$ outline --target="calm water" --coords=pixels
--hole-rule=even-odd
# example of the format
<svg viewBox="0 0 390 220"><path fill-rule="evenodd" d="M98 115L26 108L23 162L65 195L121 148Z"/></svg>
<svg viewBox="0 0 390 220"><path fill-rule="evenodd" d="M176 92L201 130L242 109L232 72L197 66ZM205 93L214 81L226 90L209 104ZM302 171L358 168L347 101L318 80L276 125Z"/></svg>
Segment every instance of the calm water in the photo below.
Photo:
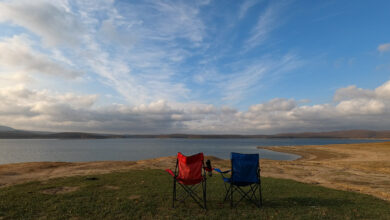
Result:
<svg viewBox="0 0 390 220"><path fill-rule="evenodd" d="M0 164L22 162L45 161L91 161L114 160L137 160L176 155L178 151L188 155L203 152L207 155L213 155L222 158L229 158L230 152L253 153L260 153L260 158L265 158L279 160L294 160L300 156L276 152L255 148L258 146L280 146L303 145L318 145L348 143L375 142L371 140L330 139L99 139L92 139L88 140L76 139L68 140L46 139L18 139L0 139Z"/></svg>

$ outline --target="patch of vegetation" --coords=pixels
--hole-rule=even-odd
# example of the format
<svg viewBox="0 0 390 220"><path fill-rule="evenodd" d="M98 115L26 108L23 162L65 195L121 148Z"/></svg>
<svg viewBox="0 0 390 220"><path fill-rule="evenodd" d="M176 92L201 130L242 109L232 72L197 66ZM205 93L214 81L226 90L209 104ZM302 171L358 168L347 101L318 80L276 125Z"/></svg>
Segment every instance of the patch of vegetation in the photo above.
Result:
<svg viewBox="0 0 390 220"><path fill-rule="evenodd" d="M263 208L258 208L247 202L240 203L237 208L231 209L229 202L223 202L225 190L220 176L215 175L207 180L207 198L208 211L203 210L190 200L183 204L178 204L176 208L172 209L172 178L162 170L132 170L132 171L90 176L83 176L55 179L44 182L33 182L0 189L0 219L137 219L141 218L148 219L164 218L185 219L201 218L222 219L246 219L250 218L263 219L390 219L390 203L367 195L330 189L318 186L300 183L294 181L269 178L263 178Z"/></svg>

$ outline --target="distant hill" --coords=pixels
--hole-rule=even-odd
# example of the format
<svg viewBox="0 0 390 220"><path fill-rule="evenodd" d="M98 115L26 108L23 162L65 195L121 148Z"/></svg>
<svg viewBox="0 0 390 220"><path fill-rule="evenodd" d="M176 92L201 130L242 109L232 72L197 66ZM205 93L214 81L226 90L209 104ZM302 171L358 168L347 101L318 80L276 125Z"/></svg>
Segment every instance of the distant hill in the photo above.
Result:
<svg viewBox="0 0 390 220"><path fill-rule="evenodd" d="M3 131L15 131L15 129L11 128L12 127L2 126L0 124L0 132Z"/></svg>
<svg viewBox="0 0 390 220"><path fill-rule="evenodd" d="M244 138L343 138L360 139L358 138L367 139L390 139L390 131L355 130L336 131L324 132L314 132L292 133L284 133L272 135L239 135L235 134L221 135L212 134L208 135L200 134L164 134L156 135L152 134L148 135L131 135L109 134L88 133L80 132L55 132L33 131L29 131L17 130L10 127L0 126L0 139L94 139L117 138L172 138L195 139L211 139Z"/></svg>
<svg viewBox="0 0 390 220"><path fill-rule="evenodd" d="M133 137L156 138L184 138L195 139L218 138L349 138L353 139L353 138L357 139L361 138L368 139L386 139L390 138L390 131L383 131L361 130L346 130L342 131L318 132L289 133L283 133L272 135L236 135L232 134L226 135L217 135L213 134L209 135L191 134L177 134L155 135L126 135L130 138Z"/></svg>
<svg viewBox="0 0 390 220"><path fill-rule="evenodd" d="M315 132L293 133L287 133L272 135L272 137L277 138L364 138L383 139L390 138L390 130L384 131L360 130L346 130L345 131L341 131L319 132Z"/></svg>
<svg viewBox="0 0 390 220"><path fill-rule="evenodd" d="M217 139L222 138L220 139L227 138L236 138L234 139L243 138L266 138L269 136L265 135L242 135L228 134L224 135L212 134L208 135L202 134L161 134L159 135L126 135L127 138L176 138L195 139Z"/></svg>
<svg viewBox="0 0 390 220"><path fill-rule="evenodd" d="M121 135L113 135L97 134L91 133L75 132L71 132L49 133L39 132L21 131L16 130L14 131L0 131L0 139L94 139L115 138L125 138L125 136Z"/></svg>
<svg viewBox="0 0 390 220"><path fill-rule="evenodd" d="M97 134L93 133L75 132L56 132L36 131L32 131L18 130L10 127L4 126L0 126L0 139L91 139L114 138L124 138L124 136L122 135Z"/></svg>

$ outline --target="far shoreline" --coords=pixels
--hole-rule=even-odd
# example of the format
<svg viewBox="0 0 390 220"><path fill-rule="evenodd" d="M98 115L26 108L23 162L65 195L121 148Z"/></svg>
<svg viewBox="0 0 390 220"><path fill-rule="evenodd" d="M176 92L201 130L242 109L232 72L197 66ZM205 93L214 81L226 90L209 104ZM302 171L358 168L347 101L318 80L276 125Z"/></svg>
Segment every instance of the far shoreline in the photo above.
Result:
<svg viewBox="0 0 390 220"><path fill-rule="evenodd" d="M116 137L94 138L87 138L71 137L67 138L39 137L16 137L18 138L12 137L0 137L0 140L4 139L5 140L93 140L116 139L196 139L200 140L215 139L270 139L324 139L347 140L365 140L386 141L390 141L390 138L356 138L334 137L198 137L200 138L194 137L161 137L157 136L153 137L146 137L140 136L138 137Z"/></svg>
<svg viewBox="0 0 390 220"><path fill-rule="evenodd" d="M308 138L315 139L319 138L324 139L356 139L379 140L390 140L390 131L384 130L380 131L366 130L342 130L338 131L316 132L287 133L269 134L202 134L180 133L158 134L121 134L78 132L58 132L36 131L28 131L9 128L9 130L0 131L0 139L106 139L129 138L158 138L162 139L169 138L196 139L247 139L251 138L262 139L285 139Z"/></svg>

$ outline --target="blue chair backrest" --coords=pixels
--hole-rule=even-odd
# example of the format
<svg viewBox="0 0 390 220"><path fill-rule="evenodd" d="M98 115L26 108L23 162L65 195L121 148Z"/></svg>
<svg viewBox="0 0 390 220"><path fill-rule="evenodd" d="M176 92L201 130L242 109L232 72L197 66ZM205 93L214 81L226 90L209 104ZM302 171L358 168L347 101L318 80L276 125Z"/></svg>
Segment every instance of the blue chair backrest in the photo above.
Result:
<svg viewBox="0 0 390 220"><path fill-rule="evenodd" d="M259 154L243 154L231 152L232 174L232 182L235 183L257 183L259 180L258 172L259 166Z"/></svg>

